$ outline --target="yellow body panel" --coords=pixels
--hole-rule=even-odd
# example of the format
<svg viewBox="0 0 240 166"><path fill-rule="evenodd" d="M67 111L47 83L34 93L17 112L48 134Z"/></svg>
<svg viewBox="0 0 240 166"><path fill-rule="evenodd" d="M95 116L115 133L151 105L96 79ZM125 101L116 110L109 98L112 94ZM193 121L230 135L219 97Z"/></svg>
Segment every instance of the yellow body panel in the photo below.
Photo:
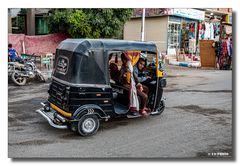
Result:
<svg viewBox="0 0 240 166"><path fill-rule="evenodd" d="M157 70L157 77L163 77L163 71Z"/></svg>

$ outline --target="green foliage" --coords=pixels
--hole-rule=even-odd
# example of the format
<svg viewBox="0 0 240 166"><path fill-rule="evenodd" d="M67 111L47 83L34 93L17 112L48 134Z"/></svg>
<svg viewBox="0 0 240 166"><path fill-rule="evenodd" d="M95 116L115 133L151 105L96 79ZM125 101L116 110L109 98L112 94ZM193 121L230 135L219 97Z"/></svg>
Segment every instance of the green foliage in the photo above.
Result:
<svg viewBox="0 0 240 166"><path fill-rule="evenodd" d="M49 19L49 27L51 32L63 32L68 34L72 37L77 38L121 38L124 24L130 17L132 14L133 9L109 9L56 9L52 10Z"/></svg>
<svg viewBox="0 0 240 166"><path fill-rule="evenodd" d="M27 9L25 8L21 8L20 12L19 13L19 14L24 15L28 14L27 13Z"/></svg>
<svg viewBox="0 0 240 166"><path fill-rule="evenodd" d="M91 35L90 34L92 30L90 26L89 21L88 15L87 15L81 10L74 10L67 18L69 26L68 32L71 36L76 37L78 38L83 36L87 37L91 37Z"/></svg>
<svg viewBox="0 0 240 166"><path fill-rule="evenodd" d="M24 34L25 32L25 18L24 14L25 16L27 12L27 9L23 8L24 9L21 9L19 13L20 15L13 18L12 19L12 27L14 27L14 29L12 29L12 32L18 34L22 34L20 33Z"/></svg>
<svg viewBox="0 0 240 166"><path fill-rule="evenodd" d="M70 13L70 11L62 9L63 10L59 9L55 9L57 10L53 10L51 14L48 19L50 32L54 32L52 33L59 32L65 32L69 27L67 21L67 17Z"/></svg>

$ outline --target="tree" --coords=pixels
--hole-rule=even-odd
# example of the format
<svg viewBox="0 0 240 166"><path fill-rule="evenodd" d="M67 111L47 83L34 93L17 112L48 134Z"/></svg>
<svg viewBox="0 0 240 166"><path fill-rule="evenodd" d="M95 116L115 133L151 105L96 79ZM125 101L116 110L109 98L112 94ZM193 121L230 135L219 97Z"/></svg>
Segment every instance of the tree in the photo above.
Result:
<svg viewBox="0 0 240 166"><path fill-rule="evenodd" d="M14 29L12 29L12 33L16 33L17 34L22 33L24 34L26 30L25 24L26 20L26 17L27 9L23 8L19 11L19 13L16 17L12 18L12 27L14 27Z"/></svg>
<svg viewBox="0 0 240 166"><path fill-rule="evenodd" d="M63 32L69 34L71 37L78 38L121 38L122 36L123 27L126 21L130 19L131 15L132 15L133 9L119 9L114 9L55 9L51 10L51 13L49 17L49 27L51 32Z"/></svg>

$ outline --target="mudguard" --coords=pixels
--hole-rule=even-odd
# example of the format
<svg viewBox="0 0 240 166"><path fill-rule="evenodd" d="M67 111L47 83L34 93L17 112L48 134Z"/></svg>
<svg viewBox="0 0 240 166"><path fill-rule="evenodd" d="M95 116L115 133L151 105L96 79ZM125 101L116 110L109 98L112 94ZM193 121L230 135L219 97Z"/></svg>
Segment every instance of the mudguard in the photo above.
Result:
<svg viewBox="0 0 240 166"><path fill-rule="evenodd" d="M102 110L102 108L97 105L93 104L85 104L87 105L83 105L77 109L74 113L72 117L73 120L77 120L81 118L84 115L89 114L93 114L97 115L100 119L105 119L106 122L110 117Z"/></svg>

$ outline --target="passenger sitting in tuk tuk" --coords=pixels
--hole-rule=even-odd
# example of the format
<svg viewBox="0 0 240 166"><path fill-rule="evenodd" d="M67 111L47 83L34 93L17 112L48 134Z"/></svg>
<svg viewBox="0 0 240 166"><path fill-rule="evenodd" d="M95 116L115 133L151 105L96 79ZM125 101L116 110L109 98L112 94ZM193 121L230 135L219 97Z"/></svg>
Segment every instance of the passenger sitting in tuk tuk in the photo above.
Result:
<svg viewBox="0 0 240 166"><path fill-rule="evenodd" d="M127 64L130 60L123 52L121 55L122 65L120 70L120 74L119 81L123 86L128 88L129 90L131 85L130 86L131 81L130 76L131 78L131 74L130 72ZM150 112L150 109L146 108L147 103L148 99L148 97L146 93L145 94L144 89L141 83L138 82L138 80L134 74L133 73L134 80L136 84L137 94L140 98L140 105L139 112L140 114L145 116L149 114L147 113ZM130 113L135 116L139 115L138 114L138 110L130 110Z"/></svg>
<svg viewBox="0 0 240 166"><path fill-rule="evenodd" d="M118 83L119 81L119 74L120 76L119 70L117 64L118 63L117 60L118 57L116 53L114 53L116 54L112 53L110 54L109 55L109 60L108 58L109 64L109 68L110 76L111 80L109 81L115 81L113 82ZM115 61L114 64L111 60L114 55L115 55Z"/></svg>

